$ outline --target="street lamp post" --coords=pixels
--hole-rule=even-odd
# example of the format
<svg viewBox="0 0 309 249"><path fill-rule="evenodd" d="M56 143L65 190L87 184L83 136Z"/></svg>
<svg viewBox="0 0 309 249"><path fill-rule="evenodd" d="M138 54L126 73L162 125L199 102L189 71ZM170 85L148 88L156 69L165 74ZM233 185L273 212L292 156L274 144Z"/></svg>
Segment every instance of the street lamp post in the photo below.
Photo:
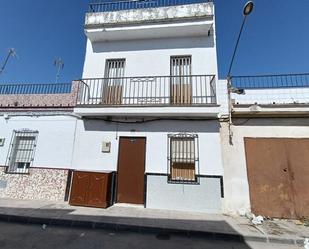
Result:
<svg viewBox="0 0 309 249"><path fill-rule="evenodd" d="M233 142L232 140L233 136L231 128L232 126L232 114L233 108L231 98L231 93L243 94L244 92L243 90L235 88L232 85L231 73L236 54L240 40L247 18L251 13L253 11L254 5L253 1L248 1L245 5L243 9L243 21L240 30L235 47L233 53L227 76L227 85L228 95L229 115L229 141L231 145Z"/></svg>

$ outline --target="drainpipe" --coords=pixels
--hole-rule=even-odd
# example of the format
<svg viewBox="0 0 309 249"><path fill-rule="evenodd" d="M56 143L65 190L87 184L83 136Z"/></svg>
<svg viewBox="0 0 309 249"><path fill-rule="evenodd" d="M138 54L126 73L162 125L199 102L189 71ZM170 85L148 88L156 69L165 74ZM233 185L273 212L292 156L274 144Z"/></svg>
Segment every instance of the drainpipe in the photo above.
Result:
<svg viewBox="0 0 309 249"><path fill-rule="evenodd" d="M229 114L228 122L229 140L229 144L232 145L233 145L233 133L232 128L233 122L232 117L233 107L231 95L231 90L232 86L231 81L231 76L228 76L227 79L227 85L228 103L228 116Z"/></svg>

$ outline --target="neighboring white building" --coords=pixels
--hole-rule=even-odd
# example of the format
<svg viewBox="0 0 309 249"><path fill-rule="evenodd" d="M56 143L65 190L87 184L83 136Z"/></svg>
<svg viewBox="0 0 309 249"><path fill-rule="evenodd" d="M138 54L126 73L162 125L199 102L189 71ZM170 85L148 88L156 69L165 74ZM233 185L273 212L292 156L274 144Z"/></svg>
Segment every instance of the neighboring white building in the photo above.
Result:
<svg viewBox="0 0 309 249"><path fill-rule="evenodd" d="M224 183L225 195L222 212L236 214L244 214L250 211L258 215L281 218L300 218L309 216L309 196L306 190L309 188L309 121L308 117L309 105L309 74L274 75L243 77L233 77L233 86L245 89L245 95L232 94L233 111L232 116L232 124L229 129L228 122L222 122L221 136L224 166Z"/></svg>
<svg viewBox="0 0 309 249"><path fill-rule="evenodd" d="M0 85L0 198L37 199L63 200L68 198L68 188L67 183L70 178L70 170L72 167L72 157L74 145L74 137L77 117L73 113L73 109L76 103L78 87L78 83L71 84L49 84L45 85L39 84L14 85L10 84L6 85Z"/></svg>
<svg viewBox="0 0 309 249"><path fill-rule="evenodd" d="M159 0L156 7L151 4L138 7L139 2L132 2L123 9L121 3L94 4L90 6L91 11L86 16L85 31L87 38L87 47L82 82L78 101L74 112L82 118L77 121L77 126L73 164L78 171L73 181L73 192L70 203L92 205L83 198L84 193L79 190L84 183L78 180L86 177L87 172L114 172L113 185L113 203L141 204L148 208L154 208L219 213L223 196L223 167L221 158L220 131L219 119L227 110L225 82L218 81L215 28L214 5L208 1L188 1L179 5L163 6ZM94 190L87 193L93 200L97 198Z"/></svg>

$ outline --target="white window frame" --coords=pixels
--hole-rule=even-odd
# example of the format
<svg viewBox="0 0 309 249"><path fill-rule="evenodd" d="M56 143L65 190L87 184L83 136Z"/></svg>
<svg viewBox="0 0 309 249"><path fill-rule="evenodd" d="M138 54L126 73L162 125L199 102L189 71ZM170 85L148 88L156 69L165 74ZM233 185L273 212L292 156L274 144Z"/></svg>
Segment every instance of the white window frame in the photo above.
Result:
<svg viewBox="0 0 309 249"><path fill-rule="evenodd" d="M27 128L22 130L14 130L11 141L10 147L7 158L7 164L6 162L7 168L6 173L21 174L29 174L29 169L32 165L34 159L34 155L36 150L37 139L38 135L38 131L28 130ZM32 138L27 141L22 144L20 142L24 138ZM17 154L22 154L22 158L18 158ZM23 146L21 149L17 146Z"/></svg>

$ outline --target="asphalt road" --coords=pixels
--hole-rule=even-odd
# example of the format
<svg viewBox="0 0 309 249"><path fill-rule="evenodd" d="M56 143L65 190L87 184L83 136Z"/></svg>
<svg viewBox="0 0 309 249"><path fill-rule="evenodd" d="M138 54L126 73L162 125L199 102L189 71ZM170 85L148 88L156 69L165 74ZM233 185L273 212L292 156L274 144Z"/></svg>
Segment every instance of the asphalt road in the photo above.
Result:
<svg viewBox="0 0 309 249"><path fill-rule="evenodd" d="M289 245L272 245L255 243L248 245L244 243L240 243L220 241L206 240L202 238L191 238L165 234L146 234L127 232L120 232L92 229L57 227L48 226L43 230L43 226L38 225L20 224L0 222L0 248L4 249L54 249L139 249L215 249L215 248L226 249L287 249L300 248Z"/></svg>

